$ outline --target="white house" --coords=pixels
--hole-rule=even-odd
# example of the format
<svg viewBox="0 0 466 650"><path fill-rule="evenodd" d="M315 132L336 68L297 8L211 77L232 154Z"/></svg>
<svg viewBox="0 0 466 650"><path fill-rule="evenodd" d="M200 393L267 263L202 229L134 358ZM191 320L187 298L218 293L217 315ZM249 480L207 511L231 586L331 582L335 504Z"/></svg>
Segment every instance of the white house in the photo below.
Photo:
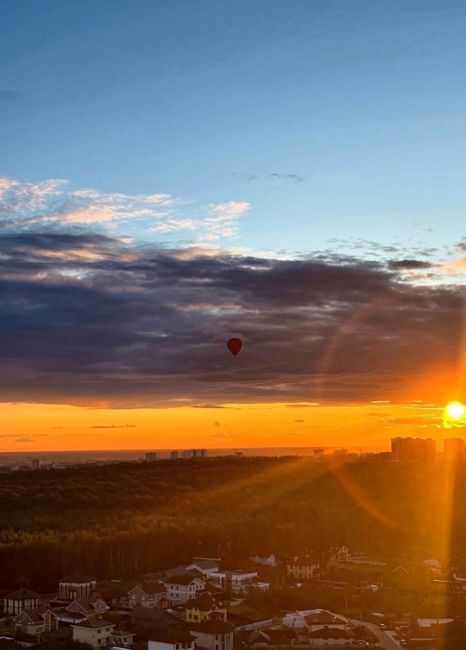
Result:
<svg viewBox="0 0 466 650"><path fill-rule="evenodd" d="M305 629L309 631L315 631L324 628L330 628L343 630L349 628L349 621L344 616L322 609L314 609L312 610L302 610L288 613L283 617L282 621L285 626L301 629Z"/></svg>
<svg viewBox="0 0 466 650"><path fill-rule="evenodd" d="M221 621L210 620L197 624L191 625L189 629L191 633L195 638L196 647L208 650L233 650L233 634L234 626L226 621Z"/></svg>
<svg viewBox="0 0 466 650"><path fill-rule="evenodd" d="M302 555L294 558L289 562L287 564L287 574L298 580L303 579L308 580L313 578L315 572L320 568L320 564L310 555Z"/></svg>
<svg viewBox="0 0 466 650"><path fill-rule="evenodd" d="M113 631L116 626L110 622L100 618L92 617L82 622L72 625L73 635L73 640L88 644L95 648L100 648L105 647L111 644Z"/></svg>
<svg viewBox="0 0 466 650"><path fill-rule="evenodd" d="M128 592L128 603L131 610L136 606L140 606L152 608L159 607L161 602L166 594L166 586L157 582L155 583L138 584Z"/></svg>
<svg viewBox="0 0 466 650"><path fill-rule="evenodd" d="M273 552L268 555L263 555L257 554L248 558L257 564L265 566L276 567L278 563L277 557Z"/></svg>
<svg viewBox="0 0 466 650"><path fill-rule="evenodd" d="M246 593L250 588L255 586L254 583L258 576L258 571L232 570L234 571L220 571L212 575L210 581L211 582L222 589L228 590L235 594L239 594Z"/></svg>
<svg viewBox="0 0 466 650"><path fill-rule="evenodd" d="M77 573L61 578L59 582L59 598L62 600L72 601L78 598L90 598L97 587L97 583L95 578L84 574Z"/></svg>
<svg viewBox="0 0 466 650"><path fill-rule="evenodd" d="M165 582L166 594L169 601L184 603L193 598L201 591L205 589L205 582L199 578L188 574L184 575L177 575L169 577Z"/></svg>

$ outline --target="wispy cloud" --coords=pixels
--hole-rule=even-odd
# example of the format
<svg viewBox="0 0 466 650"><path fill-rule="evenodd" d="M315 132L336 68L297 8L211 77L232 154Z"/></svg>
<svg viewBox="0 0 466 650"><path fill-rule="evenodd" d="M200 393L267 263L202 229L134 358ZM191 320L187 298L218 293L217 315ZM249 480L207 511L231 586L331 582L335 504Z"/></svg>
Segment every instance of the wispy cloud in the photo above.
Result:
<svg viewBox="0 0 466 650"><path fill-rule="evenodd" d="M134 194L101 192L94 189L71 189L68 181L61 179L49 179L36 183L32 183L0 176L0 227L7 231L30 230L38 227L89 226L107 227L118 223L139 220L139 228L163 234L182 233L194 234L198 241L215 241L236 236L239 219L251 206L245 201L231 201L192 208L195 216L185 216L186 202L166 193Z"/></svg>

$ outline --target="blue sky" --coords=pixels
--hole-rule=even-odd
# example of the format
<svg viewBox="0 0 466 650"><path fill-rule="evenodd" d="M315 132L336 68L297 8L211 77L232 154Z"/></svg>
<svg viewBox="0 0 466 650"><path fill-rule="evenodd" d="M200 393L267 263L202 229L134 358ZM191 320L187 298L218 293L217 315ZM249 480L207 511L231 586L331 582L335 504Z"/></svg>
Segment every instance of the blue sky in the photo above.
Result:
<svg viewBox="0 0 466 650"><path fill-rule="evenodd" d="M107 404L134 408L166 404L220 405L234 401L364 403L383 399L402 403L414 399L438 405L452 399L465 400L464 320L466 168L466 40L465 2L350 0L182 0L0 0L0 390L4 400L68 404ZM234 367L224 341L239 335L246 345Z"/></svg>
<svg viewBox="0 0 466 650"><path fill-rule="evenodd" d="M136 196L168 195L172 206L155 218L176 220L172 229L150 227L155 216L109 220L114 231L145 240L195 242L206 237L203 228L191 225L228 211L231 226L206 240L224 247L295 252L329 249L342 252L353 252L358 239L415 251L436 246L438 259L456 255L454 247L464 236L466 193L466 95L464 91L466 8L463 3L428 0L378 1L294 0L290 2L268 0L238 1L43 1L5 0L1 1L0 175L33 185L51 179L67 179L59 203L68 202L67 193L95 189L100 207L117 193L127 195L122 210L131 211ZM100 220L95 227L110 227Z"/></svg>

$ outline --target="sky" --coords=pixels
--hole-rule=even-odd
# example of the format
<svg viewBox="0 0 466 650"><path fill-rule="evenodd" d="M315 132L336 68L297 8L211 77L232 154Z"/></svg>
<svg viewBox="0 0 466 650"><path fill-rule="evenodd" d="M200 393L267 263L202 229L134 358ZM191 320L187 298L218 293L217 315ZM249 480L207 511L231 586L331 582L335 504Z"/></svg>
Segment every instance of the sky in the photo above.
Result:
<svg viewBox="0 0 466 650"><path fill-rule="evenodd" d="M384 449L393 435L452 436L442 406L451 399L465 401L466 139L465 49L466 9L463 2L430 0L379 1L315 0L193 1L111 0L0 0L0 451L47 449L284 446L322 445ZM225 340L240 335L245 347L236 360L227 353ZM458 436L466 421L453 423Z"/></svg>

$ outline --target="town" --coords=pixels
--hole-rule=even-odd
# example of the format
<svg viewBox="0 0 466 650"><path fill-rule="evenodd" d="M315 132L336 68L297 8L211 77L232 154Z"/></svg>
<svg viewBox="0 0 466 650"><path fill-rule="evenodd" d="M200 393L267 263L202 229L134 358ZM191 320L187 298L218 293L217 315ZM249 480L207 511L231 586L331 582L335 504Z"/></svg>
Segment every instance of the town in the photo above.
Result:
<svg viewBox="0 0 466 650"><path fill-rule="evenodd" d="M2 612L0 646L2 650L26 648L97 648L145 650L238 650L322 647L335 650L351 647L382 648L447 648L446 639L466 638L466 576L460 576L454 566L446 566L433 557L418 561L389 562L380 557L352 551L347 546L287 557L263 549L233 567L228 544L220 549L217 557L194 556L192 562L138 576L100 581L94 576L79 572L61 577L54 593L40 594L27 585L27 579L18 580L16 588L4 589L0 594Z"/></svg>

